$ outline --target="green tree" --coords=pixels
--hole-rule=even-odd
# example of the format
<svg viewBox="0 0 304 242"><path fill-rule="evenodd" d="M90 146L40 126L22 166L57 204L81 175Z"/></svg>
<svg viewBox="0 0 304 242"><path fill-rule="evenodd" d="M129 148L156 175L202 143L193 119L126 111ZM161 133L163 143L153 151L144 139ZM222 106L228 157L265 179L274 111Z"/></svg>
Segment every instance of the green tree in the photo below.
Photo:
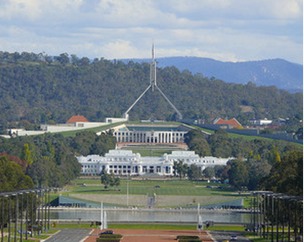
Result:
<svg viewBox="0 0 304 242"><path fill-rule="evenodd" d="M185 142L188 146L190 150L192 150L201 157L207 156L211 155L211 151L208 143L204 135L201 131L197 130L190 130L185 136Z"/></svg>
<svg viewBox="0 0 304 242"><path fill-rule="evenodd" d="M255 160L251 159L247 161L247 165L249 173L248 188L250 190L256 190L260 189L261 184L264 178L265 179L269 174L272 166L266 161L264 160Z"/></svg>
<svg viewBox="0 0 304 242"><path fill-rule="evenodd" d="M229 183L236 188L240 190L242 190L243 187L247 187L248 185L249 178L248 169L246 163L242 160L235 160L231 162L231 166L228 172L229 178Z"/></svg>
<svg viewBox="0 0 304 242"><path fill-rule="evenodd" d="M214 176L215 178L215 171L214 167L206 167L203 171L204 178L205 177L209 179L213 178Z"/></svg>
<svg viewBox="0 0 304 242"><path fill-rule="evenodd" d="M299 151L287 151L283 156L282 160L276 163L272 168L268 177L264 180L263 186L266 190L270 190L274 192L281 193L286 193L284 194L303 196L303 152Z"/></svg>
<svg viewBox="0 0 304 242"><path fill-rule="evenodd" d="M101 182L104 186L105 189L108 189L109 186L116 186L116 187L120 185L120 178L114 175L114 173L108 174L106 170L103 169L100 176L101 176Z"/></svg>
<svg viewBox="0 0 304 242"><path fill-rule="evenodd" d="M33 181L32 180L29 176L24 173L21 166L12 161L8 160L7 156L0 156L0 192L8 192L25 189L30 189L34 187Z"/></svg>
<svg viewBox="0 0 304 242"><path fill-rule="evenodd" d="M24 146L22 158L27 161L27 164L30 165L33 163L33 159L31 149L30 151L30 147L28 143L25 143Z"/></svg>
<svg viewBox="0 0 304 242"><path fill-rule="evenodd" d="M191 164L188 169L187 174L187 175L190 180L200 180L202 178L201 169L201 168L194 164Z"/></svg>
<svg viewBox="0 0 304 242"><path fill-rule="evenodd" d="M174 161L173 169L174 171L174 175L176 176L178 175L181 181L182 177L183 179L187 173L188 169L188 165L186 164L181 160L177 161Z"/></svg>

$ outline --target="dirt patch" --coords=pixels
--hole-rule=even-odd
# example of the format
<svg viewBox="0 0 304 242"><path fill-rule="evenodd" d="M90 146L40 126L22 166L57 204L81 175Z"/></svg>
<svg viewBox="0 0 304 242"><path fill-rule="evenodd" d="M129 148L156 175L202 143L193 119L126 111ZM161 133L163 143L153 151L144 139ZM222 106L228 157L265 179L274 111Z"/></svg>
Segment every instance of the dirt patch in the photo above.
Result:
<svg viewBox="0 0 304 242"><path fill-rule="evenodd" d="M141 241L149 242L157 242L172 241L176 241L177 234L178 235L194 235L199 236L202 241L213 241L211 237L208 232L204 231L200 232L195 230L149 230L129 229L117 229L113 230L115 234L122 234L123 236L122 242L143 242ZM95 229L91 234L84 242L96 242L96 238L98 238L98 233L100 233L100 229Z"/></svg>

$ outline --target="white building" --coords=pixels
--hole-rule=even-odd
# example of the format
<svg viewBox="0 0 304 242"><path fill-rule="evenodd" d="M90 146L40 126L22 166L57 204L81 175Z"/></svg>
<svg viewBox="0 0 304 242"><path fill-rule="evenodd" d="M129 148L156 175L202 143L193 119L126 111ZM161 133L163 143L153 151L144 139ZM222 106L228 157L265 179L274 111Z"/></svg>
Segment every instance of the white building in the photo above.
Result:
<svg viewBox="0 0 304 242"><path fill-rule="evenodd" d="M122 142L131 143L160 143L158 144L165 143L184 143L184 135L191 129L183 125L122 125L114 129L113 135L115 136L118 143Z"/></svg>
<svg viewBox="0 0 304 242"><path fill-rule="evenodd" d="M127 175L134 176L148 174L157 174L163 176L172 176L174 163L176 161L182 161L188 165L194 164L201 168L202 172L207 166L226 165L228 161L233 158L200 157L192 151L174 151L170 154L165 154L160 157L141 157L139 153L134 153L130 150L110 150L105 156L93 155L76 157L82 166L81 175L99 175L103 169L109 173L113 173L116 175Z"/></svg>
<svg viewBox="0 0 304 242"><path fill-rule="evenodd" d="M272 120L268 120L267 118L263 119L255 120L250 120L250 122L254 125L262 126L266 126L272 124L273 121Z"/></svg>

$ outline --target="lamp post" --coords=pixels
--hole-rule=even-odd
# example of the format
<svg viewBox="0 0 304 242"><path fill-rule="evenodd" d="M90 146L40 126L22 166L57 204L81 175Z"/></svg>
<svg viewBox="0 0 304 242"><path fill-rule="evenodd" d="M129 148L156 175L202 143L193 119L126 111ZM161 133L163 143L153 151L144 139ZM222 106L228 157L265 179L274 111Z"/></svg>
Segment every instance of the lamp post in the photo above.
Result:
<svg viewBox="0 0 304 242"><path fill-rule="evenodd" d="M4 240L4 225L5 221L4 216L5 218L4 213L4 196L2 196L2 205L1 209L2 207L1 212L1 242L5 241Z"/></svg>
<svg viewBox="0 0 304 242"><path fill-rule="evenodd" d="M129 207L129 174L127 174L127 207Z"/></svg>
<svg viewBox="0 0 304 242"><path fill-rule="evenodd" d="M48 221L47 228L49 231L50 227L50 189L49 189L47 194L48 196L47 195L48 200L47 198L48 202Z"/></svg>
<svg viewBox="0 0 304 242"><path fill-rule="evenodd" d="M23 194L22 192L18 194L22 195L21 196L21 207L20 216L21 214L20 221L20 242L24 241L23 240Z"/></svg>
<svg viewBox="0 0 304 242"><path fill-rule="evenodd" d="M25 192L26 197L26 201L25 216L25 238L27 241L28 237L28 193L30 192Z"/></svg>
<svg viewBox="0 0 304 242"><path fill-rule="evenodd" d="M10 241L11 233L11 227L10 223L11 219L11 200L9 196L8 197L8 241Z"/></svg>
<svg viewBox="0 0 304 242"><path fill-rule="evenodd" d="M18 213L18 205L19 207L18 198L18 194L16 193L17 194L12 195L16 197L15 206L15 223L14 238L14 242L17 242L17 229Z"/></svg>
<svg viewBox="0 0 304 242"><path fill-rule="evenodd" d="M44 221L44 231L47 231L47 220L48 222L47 213L47 193L48 189L44 189L44 209L45 217L44 215L45 220Z"/></svg>

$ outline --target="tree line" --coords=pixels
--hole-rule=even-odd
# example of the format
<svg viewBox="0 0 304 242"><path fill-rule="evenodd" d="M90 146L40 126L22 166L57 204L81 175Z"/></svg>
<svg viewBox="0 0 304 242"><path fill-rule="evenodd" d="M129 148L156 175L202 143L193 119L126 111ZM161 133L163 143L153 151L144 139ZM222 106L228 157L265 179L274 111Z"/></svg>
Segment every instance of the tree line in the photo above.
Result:
<svg viewBox="0 0 304 242"><path fill-rule="evenodd" d="M0 192L5 192L23 189L51 187L61 187L80 175L81 166L75 156L82 155L95 154L104 155L110 149L115 149L115 138L110 134L102 134L98 136L94 132L86 131L76 133L75 137L65 137L60 134L47 134L35 136L27 136L8 139L0 138Z"/></svg>
<svg viewBox="0 0 304 242"><path fill-rule="evenodd" d="M190 150L194 151L201 156L232 157L226 166L221 166L209 167L204 170L204 177L209 178L216 177L221 180L229 182L232 186L239 190L267 190L275 192L301 196L303 193L303 155L302 146L286 142L280 141L257 139L248 140L244 138L231 138L224 130L219 130L212 135L206 137L200 130L192 130L187 133L185 140ZM182 163L178 162L176 166L180 175L184 175L186 171L190 171L194 169L186 169Z"/></svg>

